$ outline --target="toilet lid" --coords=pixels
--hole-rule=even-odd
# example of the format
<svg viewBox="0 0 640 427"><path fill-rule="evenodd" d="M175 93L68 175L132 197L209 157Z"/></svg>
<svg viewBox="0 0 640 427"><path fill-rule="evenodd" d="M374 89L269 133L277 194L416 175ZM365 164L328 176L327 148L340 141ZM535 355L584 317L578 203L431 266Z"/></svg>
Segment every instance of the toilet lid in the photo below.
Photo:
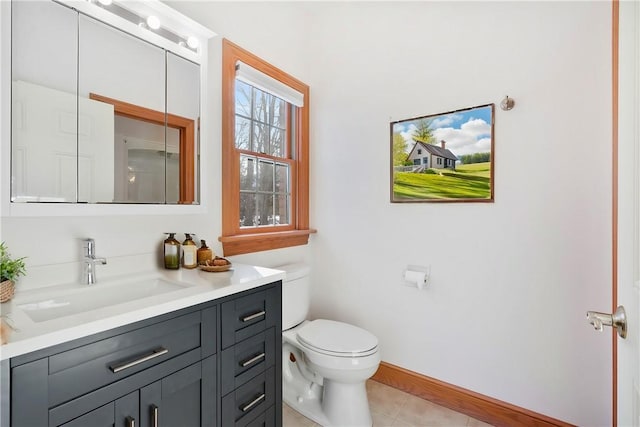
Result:
<svg viewBox="0 0 640 427"><path fill-rule="evenodd" d="M378 341L376 337L368 331L352 325L340 322L322 319L318 319L308 323L297 332L297 340L304 346L320 353L344 357L365 356L375 353L377 350Z"/></svg>

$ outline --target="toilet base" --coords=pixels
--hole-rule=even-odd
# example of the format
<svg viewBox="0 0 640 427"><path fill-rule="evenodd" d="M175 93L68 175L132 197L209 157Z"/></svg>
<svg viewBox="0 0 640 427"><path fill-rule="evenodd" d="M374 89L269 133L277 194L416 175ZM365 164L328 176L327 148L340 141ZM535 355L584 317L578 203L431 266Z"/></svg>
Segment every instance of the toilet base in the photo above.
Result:
<svg viewBox="0 0 640 427"><path fill-rule="evenodd" d="M283 387L283 401L293 409L304 416L321 425L326 427L331 425L322 410L321 401L322 403L322 386L315 385L314 387L318 387L318 390L301 395L295 392L294 388Z"/></svg>
<svg viewBox="0 0 640 427"><path fill-rule="evenodd" d="M367 396L365 382L351 383L340 383L325 379L324 384L322 407L324 413L332 426L357 426L368 427L372 426L372 421Z"/></svg>
<svg viewBox="0 0 640 427"><path fill-rule="evenodd" d="M348 384L331 382L325 379L325 386L319 386L314 383L311 389L304 393L296 393L292 387L283 387L283 399L286 404L301 414L324 427L372 427L372 422L366 392L365 383Z"/></svg>

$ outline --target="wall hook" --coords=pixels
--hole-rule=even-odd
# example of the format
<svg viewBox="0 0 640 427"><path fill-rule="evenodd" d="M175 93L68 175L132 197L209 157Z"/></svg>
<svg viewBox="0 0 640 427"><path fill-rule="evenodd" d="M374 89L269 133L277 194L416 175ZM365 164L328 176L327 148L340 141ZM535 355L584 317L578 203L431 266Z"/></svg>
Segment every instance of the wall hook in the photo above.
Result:
<svg viewBox="0 0 640 427"><path fill-rule="evenodd" d="M509 96L504 96L506 97L501 101L500 106L502 110L507 111L512 110L515 104L515 103L514 99L507 97Z"/></svg>

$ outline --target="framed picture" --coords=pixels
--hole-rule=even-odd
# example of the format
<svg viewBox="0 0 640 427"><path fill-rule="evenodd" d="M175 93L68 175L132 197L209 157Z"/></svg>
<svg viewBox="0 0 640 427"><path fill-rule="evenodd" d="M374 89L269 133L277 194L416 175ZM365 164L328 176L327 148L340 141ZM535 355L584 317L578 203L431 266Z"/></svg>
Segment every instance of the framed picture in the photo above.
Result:
<svg viewBox="0 0 640 427"><path fill-rule="evenodd" d="M398 203L425 202L494 202L494 103L449 112L395 121L390 124L391 150L391 202Z"/></svg>

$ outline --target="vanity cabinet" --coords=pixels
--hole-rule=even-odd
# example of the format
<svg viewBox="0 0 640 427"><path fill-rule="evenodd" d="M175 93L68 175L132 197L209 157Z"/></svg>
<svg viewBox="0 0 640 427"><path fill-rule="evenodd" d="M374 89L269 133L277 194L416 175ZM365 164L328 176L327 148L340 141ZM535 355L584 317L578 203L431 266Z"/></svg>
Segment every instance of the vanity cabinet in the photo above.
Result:
<svg viewBox="0 0 640 427"><path fill-rule="evenodd" d="M281 418L276 419L276 413L280 418L282 389L281 378L281 316L279 288L271 288L231 300L221 304L221 387L222 405L221 410L222 426L233 426L240 427L258 425L273 426L281 424Z"/></svg>
<svg viewBox="0 0 640 427"><path fill-rule="evenodd" d="M274 426L282 423L281 346L281 282L275 283L159 316L10 359L10 426L114 426L118 427L229 426Z"/></svg>

